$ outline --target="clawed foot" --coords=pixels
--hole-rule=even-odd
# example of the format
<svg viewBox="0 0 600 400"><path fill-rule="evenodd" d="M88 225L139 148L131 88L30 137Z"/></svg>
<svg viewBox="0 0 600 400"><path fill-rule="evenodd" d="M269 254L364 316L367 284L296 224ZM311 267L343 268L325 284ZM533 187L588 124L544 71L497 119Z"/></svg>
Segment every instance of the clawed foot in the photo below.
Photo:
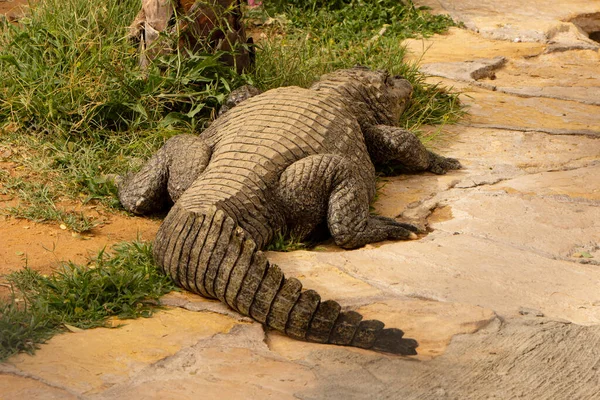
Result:
<svg viewBox="0 0 600 400"><path fill-rule="evenodd" d="M412 240L419 239L415 232L419 232L418 228L410 224L398 222L391 218L380 216L370 216L366 227L359 232L355 232L352 236L333 235L337 245L346 249L352 249L361 247L367 244L388 240Z"/></svg>
<svg viewBox="0 0 600 400"><path fill-rule="evenodd" d="M372 223L374 229L382 230L387 233L387 240L413 240L419 238L416 234L419 229L415 226L410 224L398 222L390 218L379 216L371 216L370 223Z"/></svg>
<svg viewBox="0 0 600 400"><path fill-rule="evenodd" d="M444 175L447 171L461 169L462 167L461 163L457 159L444 157L434 153L430 153L430 165L428 170L433 173L440 175Z"/></svg>

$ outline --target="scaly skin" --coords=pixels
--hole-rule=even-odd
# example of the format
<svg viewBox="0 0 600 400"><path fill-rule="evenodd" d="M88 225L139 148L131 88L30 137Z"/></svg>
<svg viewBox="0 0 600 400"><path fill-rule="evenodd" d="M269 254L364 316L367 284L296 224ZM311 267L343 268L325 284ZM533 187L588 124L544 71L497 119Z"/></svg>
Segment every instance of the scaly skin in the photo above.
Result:
<svg viewBox="0 0 600 400"><path fill-rule="evenodd" d="M261 250L279 234L291 234L302 240L325 222L337 245L346 248L356 248L372 242L390 239L415 239L416 227L369 214L369 205L375 193L375 163L398 163L408 170L441 173L461 167L459 162L428 151L410 132L394 127L410 98L413 89L406 80L383 72L357 67L326 75L309 89L294 87L279 88L251 97L227 111L199 136L181 135L173 138L136 174L127 177L120 187L119 196L124 208L139 214L154 212L174 204L158 232L154 247L155 260L181 287L207 297L220 299L234 309L292 337L315 342L354 346L398 354L416 354L417 341L403 338L403 331L394 328L386 329L381 321L362 321L362 316L354 311L341 312L341 306L333 301L324 301L312 290L303 291L299 280L285 278L280 268L268 262Z"/></svg>

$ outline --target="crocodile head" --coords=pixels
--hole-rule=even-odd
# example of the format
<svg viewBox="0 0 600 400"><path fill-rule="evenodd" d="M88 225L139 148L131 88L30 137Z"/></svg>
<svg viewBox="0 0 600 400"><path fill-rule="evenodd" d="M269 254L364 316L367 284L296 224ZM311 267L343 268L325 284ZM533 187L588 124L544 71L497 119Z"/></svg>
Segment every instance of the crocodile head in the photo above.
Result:
<svg viewBox="0 0 600 400"><path fill-rule="evenodd" d="M384 70L372 70L367 67L357 66L350 69L339 70L323 76L320 81L314 84L310 89L336 92L347 100L354 102L357 114L366 117L366 122L374 124L397 125L402 114L408 105L413 89L409 81L398 75L393 76Z"/></svg>

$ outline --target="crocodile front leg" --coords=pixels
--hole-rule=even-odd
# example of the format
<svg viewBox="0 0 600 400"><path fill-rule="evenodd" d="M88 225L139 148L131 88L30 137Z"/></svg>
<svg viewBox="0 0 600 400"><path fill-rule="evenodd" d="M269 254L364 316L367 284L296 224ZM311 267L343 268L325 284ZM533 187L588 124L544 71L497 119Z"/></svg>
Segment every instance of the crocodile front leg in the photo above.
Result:
<svg viewBox="0 0 600 400"><path fill-rule="evenodd" d="M460 169L461 165L458 160L451 158L446 158L428 150L413 133L401 128L384 125L373 125L367 126L362 129L369 153L374 164L397 163L408 171L428 171L438 174L444 174L449 170Z"/></svg>
<svg viewBox="0 0 600 400"><path fill-rule="evenodd" d="M208 164L212 150L202 139L193 135L177 135L167 141L164 145L142 168L138 173L128 175L119 186L119 199L124 207L129 211L136 214L147 214L162 210L177 200L181 195L196 179L204 170Z"/></svg>
<svg viewBox="0 0 600 400"><path fill-rule="evenodd" d="M341 156L329 154L310 156L295 162L281 174L278 191L279 198L286 211L287 221L291 234L300 239L304 238L325 219L336 244L344 248L357 248L369 243L392 239L415 239L417 228L411 225L399 223L390 218L369 215L369 198L367 184L362 181L352 165Z"/></svg>

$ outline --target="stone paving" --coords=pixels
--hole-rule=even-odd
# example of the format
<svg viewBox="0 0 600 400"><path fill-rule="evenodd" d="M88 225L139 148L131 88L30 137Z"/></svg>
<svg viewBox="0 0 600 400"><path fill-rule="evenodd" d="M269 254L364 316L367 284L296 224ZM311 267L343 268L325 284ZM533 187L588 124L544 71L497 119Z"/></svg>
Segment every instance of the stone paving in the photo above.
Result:
<svg viewBox="0 0 600 400"><path fill-rule="evenodd" d="M185 293L172 293L163 299L169 307L152 318L128 321L120 329L99 329L58 335L33 356L19 355L0 365L0 399L267 399L480 399L501 398L552 399L600 399L600 56L595 38L600 30L600 0L573 0L568 2L464 0L424 0L419 2L464 22L466 29L453 28L447 35L405 42L411 56L431 76L430 80L459 89L470 114L460 124L443 128L448 132L437 144L441 153L460 159L465 168L441 177L429 174L389 178L375 207L381 214L410 220L433 229L429 235L417 241L383 243L352 251L340 251L328 245L316 250L269 254L269 258L325 298L334 298L345 306L400 328L421 343L418 357L395 357L363 350L298 342L264 329L215 302Z"/></svg>

